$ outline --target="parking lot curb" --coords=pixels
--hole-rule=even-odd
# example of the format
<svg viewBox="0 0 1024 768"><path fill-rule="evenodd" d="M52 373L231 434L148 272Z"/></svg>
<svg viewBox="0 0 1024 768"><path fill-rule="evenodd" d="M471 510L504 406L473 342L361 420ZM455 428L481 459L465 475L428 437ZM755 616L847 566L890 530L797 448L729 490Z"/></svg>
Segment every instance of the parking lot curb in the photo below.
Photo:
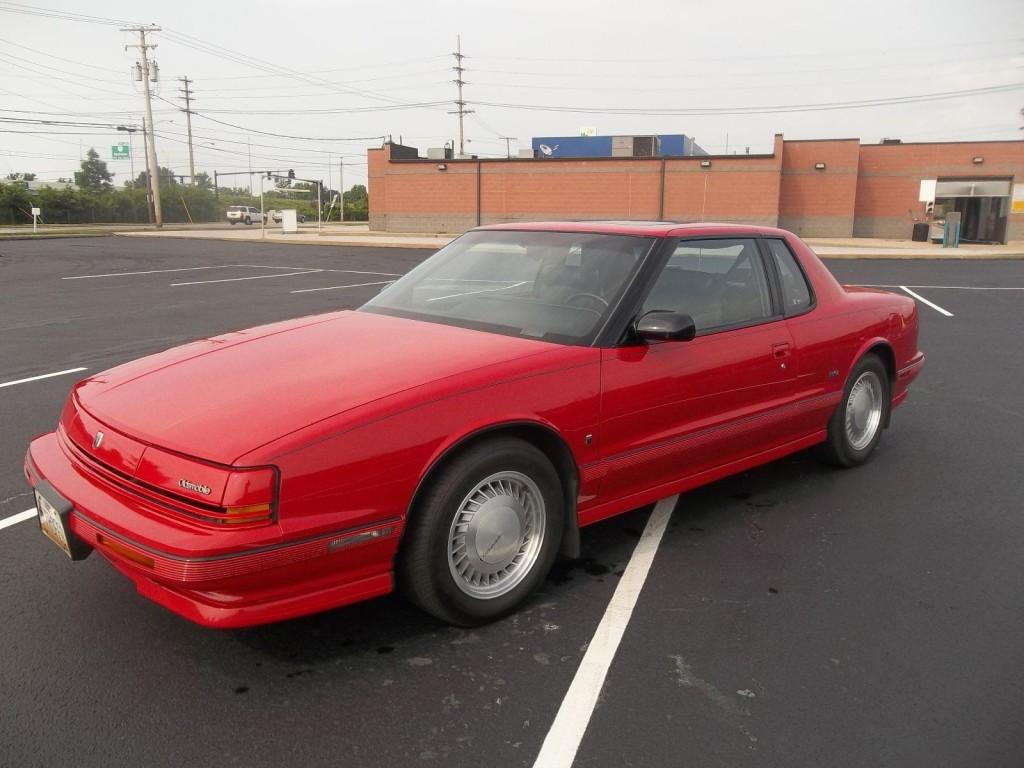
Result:
<svg viewBox="0 0 1024 768"><path fill-rule="evenodd" d="M252 239L199 234L168 234L145 232L114 232L114 236L122 237L182 239L195 240L213 240L251 245L287 245L359 247L383 248L432 249L436 250L446 245L454 238L440 238L435 242L404 242L392 240L378 241L374 238L344 239L335 239L334 235L321 236L320 240L302 239L291 240L279 237Z"/></svg>
<svg viewBox="0 0 1024 768"><path fill-rule="evenodd" d="M108 237L114 234L113 232L97 232L69 233L58 232L54 233L20 234L0 234L0 241L14 241L47 239L45 240L59 239L93 237Z"/></svg>

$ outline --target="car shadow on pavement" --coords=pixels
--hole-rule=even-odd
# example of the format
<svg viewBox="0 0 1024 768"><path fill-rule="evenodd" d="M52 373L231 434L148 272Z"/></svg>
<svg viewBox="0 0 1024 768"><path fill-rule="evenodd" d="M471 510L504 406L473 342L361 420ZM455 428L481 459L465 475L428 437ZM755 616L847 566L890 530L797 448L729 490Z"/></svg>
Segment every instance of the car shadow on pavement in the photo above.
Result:
<svg viewBox="0 0 1024 768"><path fill-rule="evenodd" d="M587 625L598 621L646 521L650 507L645 507L586 528L581 533L581 557L577 559L562 558L556 562L549 576L517 612L490 625L468 629L448 626L421 611L397 593L354 605L270 625L228 631L236 641L258 653L278 660L304 664L321 664L367 654L388 655L397 648L426 652L431 648L492 637L499 638L512 626L518 634L535 633L543 635L550 630L553 621L564 622L567 615Z"/></svg>

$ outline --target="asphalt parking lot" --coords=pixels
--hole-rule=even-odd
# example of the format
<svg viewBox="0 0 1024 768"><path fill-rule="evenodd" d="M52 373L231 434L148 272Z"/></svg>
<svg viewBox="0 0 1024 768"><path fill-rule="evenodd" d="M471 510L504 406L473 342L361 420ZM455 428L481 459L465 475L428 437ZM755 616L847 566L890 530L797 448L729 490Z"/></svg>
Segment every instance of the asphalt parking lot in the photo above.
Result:
<svg viewBox="0 0 1024 768"><path fill-rule="evenodd" d="M217 631L198 628L146 600L98 556L72 566L30 520L10 522L33 504L20 469L28 441L53 427L74 379L188 340L274 320L356 306L431 253L421 250L265 245L110 237L0 243L0 725L0 765L172 765L533 766L651 512L648 507L583 530L583 559L559 563L539 594L516 616L483 628L464 630L441 626L395 596L255 630ZM921 343L929 362L871 462L855 471L831 470L806 452L679 497L575 758L575 766L1020 766L1024 757L1024 472L1024 410L1018 393L1024 372L1024 261L863 261L830 262L842 282L909 288L921 299Z"/></svg>

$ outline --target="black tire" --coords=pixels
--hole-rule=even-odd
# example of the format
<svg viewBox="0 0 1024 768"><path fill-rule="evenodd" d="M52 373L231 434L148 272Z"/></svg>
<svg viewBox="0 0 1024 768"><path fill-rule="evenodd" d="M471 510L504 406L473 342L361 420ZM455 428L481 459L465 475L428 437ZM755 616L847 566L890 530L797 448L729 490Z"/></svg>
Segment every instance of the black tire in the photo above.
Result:
<svg viewBox="0 0 1024 768"><path fill-rule="evenodd" d="M250 217L248 216L246 216L244 220L244 223L247 225L251 225L252 222Z"/></svg>
<svg viewBox="0 0 1024 768"><path fill-rule="evenodd" d="M891 387L886 367L876 355L869 353L860 359L851 373L844 387L842 399L833 414L828 425L828 437L822 448L822 456L828 462L834 465L847 468L859 466L869 459L881 439L884 429L888 423L891 406ZM866 381L876 380L880 390L880 410L878 423L870 440L863 445L855 445L847 430L847 414L851 406L851 393L854 386L861 381L863 376Z"/></svg>
<svg viewBox="0 0 1024 768"><path fill-rule="evenodd" d="M229 220L229 222L228 223L233 226L237 223L235 220Z"/></svg>
<svg viewBox="0 0 1024 768"><path fill-rule="evenodd" d="M513 611L545 578L558 553L563 529L564 506L561 482L552 464L541 451L529 443L510 437L498 437L480 442L449 460L428 480L410 517L396 567L400 589L419 608L447 623L466 627L475 626L495 620ZM544 530L536 557L521 573L520 580L504 594L483 599L469 594L458 583L449 563L448 546L453 523L462 503L478 485L494 475L503 472L521 473L534 483L543 501Z"/></svg>

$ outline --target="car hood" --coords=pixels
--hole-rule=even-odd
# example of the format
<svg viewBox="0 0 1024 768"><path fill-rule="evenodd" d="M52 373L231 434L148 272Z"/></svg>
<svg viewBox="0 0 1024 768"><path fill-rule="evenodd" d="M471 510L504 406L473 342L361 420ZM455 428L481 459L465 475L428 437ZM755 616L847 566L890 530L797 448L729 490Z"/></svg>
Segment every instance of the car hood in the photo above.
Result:
<svg viewBox="0 0 1024 768"><path fill-rule="evenodd" d="M138 441L226 465L267 442L323 419L412 388L488 366L557 350L551 343L362 312L345 311L254 328L196 342L135 361L84 380L74 390L79 406L100 422Z"/></svg>

